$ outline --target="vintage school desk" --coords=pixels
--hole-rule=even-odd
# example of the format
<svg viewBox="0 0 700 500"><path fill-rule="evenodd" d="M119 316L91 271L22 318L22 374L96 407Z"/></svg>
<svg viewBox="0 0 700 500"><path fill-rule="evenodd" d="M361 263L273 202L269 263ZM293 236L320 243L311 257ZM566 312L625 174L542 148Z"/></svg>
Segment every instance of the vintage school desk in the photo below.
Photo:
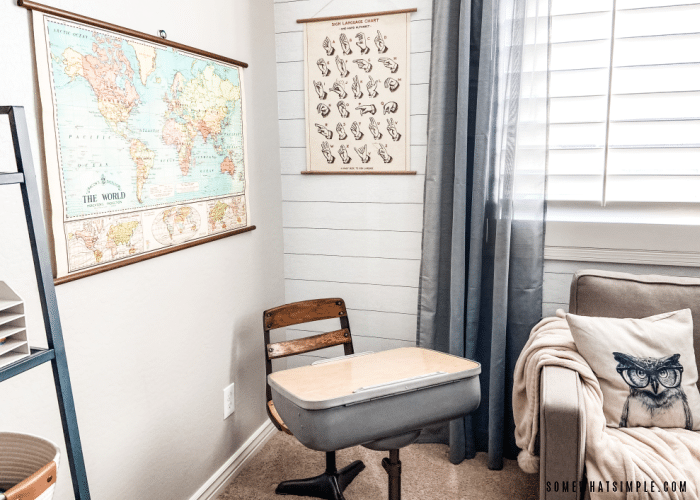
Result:
<svg viewBox="0 0 700 500"><path fill-rule="evenodd" d="M400 500L400 463L398 459L398 449L415 441L422 428L432 424L457 418L469 413L478 407L480 401L479 364L473 361L418 347L408 347L375 353L363 353L320 361L308 366L275 372L268 375L274 406L295 437L304 445L317 451L332 451L360 444L374 450L390 450L392 456L381 463L390 475L389 500Z"/></svg>

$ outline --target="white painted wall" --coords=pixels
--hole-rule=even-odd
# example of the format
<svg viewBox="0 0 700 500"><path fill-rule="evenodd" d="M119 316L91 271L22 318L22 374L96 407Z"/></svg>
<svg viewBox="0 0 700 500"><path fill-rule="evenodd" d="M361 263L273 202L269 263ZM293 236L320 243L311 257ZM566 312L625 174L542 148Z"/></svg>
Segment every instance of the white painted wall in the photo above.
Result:
<svg viewBox="0 0 700 500"><path fill-rule="evenodd" d="M346 300L356 352L415 345L418 284L421 250L423 202L427 143L427 123L431 30L432 0L411 0L381 1L275 0L275 24L277 56L280 147L284 222L286 302L338 295ZM296 19L395 10L413 7L418 9L411 19L411 168L419 173L414 176L307 176L299 173L306 168L304 114L303 25L296 23ZM307 364L317 358L341 355L341 348L333 348L307 355L290 358L289 365ZM309 335L309 331L320 331L326 325L320 324L287 329L289 338Z"/></svg>
<svg viewBox="0 0 700 500"><path fill-rule="evenodd" d="M250 191L250 204L256 230L59 286L57 292L92 498L103 500L118 499L178 500L190 498L267 419L264 407L264 371L261 311L284 302L280 161L278 153L276 72L272 2L249 0L213 0L207 3L125 0L103 3L86 0L43 0L53 6L152 34L163 28L170 39L250 63L245 71ZM43 167L31 32L30 14L11 0L0 1L0 103L26 106L34 159ZM0 384L0 429L39 434L64 445L50 367L46 365ZM0 189L0 280L8 281L27 302L29 335L34 345L45 345L31 256L18 188ZM223 422L223 387L236 382L236 412ZM60 467L56 500L73 499L66 461ZM0 148L9 147L6 119L0 132ZM0 160L0 171L9 168Z"/></svg>

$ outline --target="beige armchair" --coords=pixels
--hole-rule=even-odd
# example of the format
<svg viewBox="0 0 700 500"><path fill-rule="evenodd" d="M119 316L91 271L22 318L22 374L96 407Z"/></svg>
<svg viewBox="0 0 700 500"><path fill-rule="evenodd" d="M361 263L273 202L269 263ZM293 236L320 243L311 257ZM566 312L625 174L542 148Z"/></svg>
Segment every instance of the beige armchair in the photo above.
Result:
<svg viewBox="0 0 700 500"><path fill-rule="evenodd" d="M694 343L696 360L700 360L700 279L650 275L643 276L624 273L592 270L582 270L573 275L570 294L569 312L579 315L624 318L639 318L689 307L692 311L694 330ZM580 488L575 492L547 491L547 482L578 481L585 480L584 460L585 456L585 410L582 397L582 387L577 373L562 367L548 366L543 369L541 383L539 448L540 452L540 496L541 500L577 499L581 497Z"/></svg>

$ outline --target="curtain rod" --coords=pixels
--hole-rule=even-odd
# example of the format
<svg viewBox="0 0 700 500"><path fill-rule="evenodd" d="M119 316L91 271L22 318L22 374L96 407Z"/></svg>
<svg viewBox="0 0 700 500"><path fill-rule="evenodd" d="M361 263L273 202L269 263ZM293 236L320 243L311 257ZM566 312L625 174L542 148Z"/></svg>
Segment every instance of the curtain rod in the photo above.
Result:
<svg viewBox="0 0 700 500"><path fill-rule="evenodd" d="M206 51L151 35L127 28L80 15L28 0L17 0L17 5L26 9L60 17L73 21L116 32L124 35L147 40L154 43L189 52L194 54L221 61L245 68L249 67L247 63L219 55Z"/></svg>

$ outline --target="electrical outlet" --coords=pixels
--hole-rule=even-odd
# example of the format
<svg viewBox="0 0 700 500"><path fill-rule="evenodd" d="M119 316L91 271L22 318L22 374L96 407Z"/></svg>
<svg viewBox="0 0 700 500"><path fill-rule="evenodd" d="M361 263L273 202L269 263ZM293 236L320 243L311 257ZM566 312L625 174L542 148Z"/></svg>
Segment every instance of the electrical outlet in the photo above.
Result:
<svg viewBox="0 0 700 500"><path fill-rule="evenodd" d="M227 387L223 390L224 392L224 419L228 418L232 414L234 413L234 385L233 383Z"/></svg>

